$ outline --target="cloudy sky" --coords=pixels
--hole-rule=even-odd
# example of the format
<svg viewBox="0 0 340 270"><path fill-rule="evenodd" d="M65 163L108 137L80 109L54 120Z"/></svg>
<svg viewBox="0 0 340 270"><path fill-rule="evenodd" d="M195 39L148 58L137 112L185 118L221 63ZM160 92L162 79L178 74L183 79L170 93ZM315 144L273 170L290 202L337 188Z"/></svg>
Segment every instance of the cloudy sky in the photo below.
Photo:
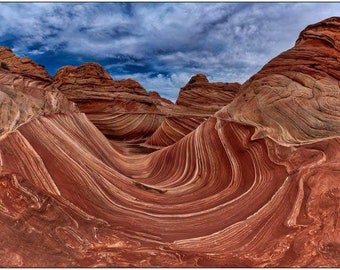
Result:
<svg viewBox="0 0 340 270"><path fill-rule="evenodd" d="M84 62L98 61L116 80L129 77L139 81L146 90L157 90L162 96L175 100L180 88L185 85L192 75L199 73L205 73L210 81L232 82L237 81L242 83L279 53L293 46L300 32L309 24L340 14L340 3L211 3L62 3L2 3L0 5L0 45L7 46L20 56L27 56L46 67L50 74L54 75L57 69L64 65L78 65Z"/></svg>

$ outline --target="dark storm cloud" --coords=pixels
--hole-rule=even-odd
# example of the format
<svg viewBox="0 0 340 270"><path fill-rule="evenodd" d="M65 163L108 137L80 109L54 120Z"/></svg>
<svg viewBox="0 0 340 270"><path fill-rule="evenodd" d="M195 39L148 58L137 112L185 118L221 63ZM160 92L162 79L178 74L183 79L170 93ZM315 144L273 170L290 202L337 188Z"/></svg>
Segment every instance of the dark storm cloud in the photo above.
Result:
<svg viewBox="0 0 340 270"><path fill-rule="evenodd" d="M243 82L262 67L268 61L281 52L293 46L300 31L306 26L331 16L336 16L340 11L339 4L334 3L162 3L0 3L0 44L11 47L18 55L27 55L45 66L53 75L60 66L69 64L76 65L89 61L99 62L116 78L133 77L149 90L156 90L168 98L175 99L179 90L195 73L204 72L211 81L236 81Z"/></svg>

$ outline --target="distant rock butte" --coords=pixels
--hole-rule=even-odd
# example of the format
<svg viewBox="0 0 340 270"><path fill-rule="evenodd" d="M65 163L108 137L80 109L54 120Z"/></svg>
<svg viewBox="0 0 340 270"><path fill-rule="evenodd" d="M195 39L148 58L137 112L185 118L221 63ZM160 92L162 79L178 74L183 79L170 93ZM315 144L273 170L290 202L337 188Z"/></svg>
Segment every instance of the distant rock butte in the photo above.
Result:
<svg viewBox="0 0 340 270"><path fill-rule="evenodd" d="M149 110L155 115L172 107L155 93L146 93L135 83L123 94L124 86L119 91L96 64L84 65L79 75L70 67L65 76L49 80L23 72L0 67L1 129L0 152L0 266L5 267L284 267L339 267L340 220L339 215L340 193L340 149L338 53L340 18L332 18L306 28L293 48L275 58L244 84L230 103L211 116L209 105L194 101L191 91L198 95L195 84L203 85L206 92L210 85L202 75L195 76L181 92L180 103L191 98L194 104L178 105L171 112L182 109L190 114L204 107L207 119L172 145L150 152L135 153L127 151L127 144L122 141L109 141L104 135L74 103L65 97L68 91L78 105L88 102L95 114L106 108L102 103L117 93L115 107L121 110L121 118L111 117L112 111L106 112L110 121L129 136L143 130L128 110L136 109L146 116L138 121L149 123L145 99L151 104ZM95 111L93 102L97 102L99 109ZM124 113L128 115L128 122L123 117ZM100 79L105 86L100 87Z"/></svg>
<svg viewBox="0 0 340 270"><path fill-rule="evenodd" d="M245 124L250 124L256 127L256 134L252 137L259 138L268 136L280 143L298 145L317 141L324 138L329 138L340 135L340 91L339 87L340 73L340 21L337 16L309 26L301 32L295 46L276 57L263 67L261 71L250 78L242 87L240 93L231 104L215 115L219 117L230 119Z"/></svg>
<svg viewBox="0 0 340 270"><path fill-rule="evenodd" d="M178 99L170 115L166 117L162 124L146 142L145 145L156 147L162 147L170 145L176 142L195 129L210 116L232 101L241 86L239 83L226 83L216 82L210 83L204 74L197 74L191 78L187 84L180 90Z"/></svg>
<svg viewBox="0 0 340 270"><path fill-rule="evenodd" d="M133 94L146 95L147 93L145 89L137 82L131 79L129 79L114 81L110 75L104 70L102 66L96 63L90 63L85 63L79 66L64 66L58 70L55 76L53 76L54 84L58 87L72 99L76 101L87 100L88 97L93 98L104 99L109 97L109 93L123 92ZM95 88L96 85L99 88Z"/></svg>
<svg viewBox="0 0 340 270"><path fill-rule="evenodd" d="M179 95L176 102L176 105L183 106L187 109L191 110L200 111L207 113L215 112L220 109L224 106L228 104L234 97L238 91L241 85L238 83L230 83L214 82L210 83L205 75L201 74L197 74L191 78L187 84L180 90Z"/></svg>
<svg viewBox="0 0 340 270"><path fill-rule="evenodd" d="M85 113L90 120L109 138L130 141L135 141L144 140L150 136L159 127L165 116L171 109L173 105L170 101L165 99L154 93L149 93L137 82L131 79L119 80L113 80L109 74L98 64L94 63L86 63L77 67L71 66L66 66L59 69L53 79L53 85L59 89L67 98L77 103L80 110Z"/></svg>

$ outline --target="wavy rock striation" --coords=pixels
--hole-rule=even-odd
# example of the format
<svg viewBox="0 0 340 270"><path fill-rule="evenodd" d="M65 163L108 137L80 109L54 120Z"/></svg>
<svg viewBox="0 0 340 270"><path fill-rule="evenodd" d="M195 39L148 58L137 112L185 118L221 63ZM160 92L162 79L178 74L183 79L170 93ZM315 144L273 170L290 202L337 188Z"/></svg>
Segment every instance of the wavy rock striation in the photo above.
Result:
<svg viewBox="0 0 340 270"><path fill-rule="evenodd" d="M165 116L170 110L173 104L169 101L152 92L148 93L138 82L129 79L114 81L104 70L99 64L93 63L87 63L77 67L69 66L62 67L53 78L55 86L68 98L76 103L81 111L85 113L90 120L109 138L118 140L137 141L144 140L150 136L161 124Z"/></svg>
<svg viewBox="0 0 340 270"><path fill-rule="evenodd" d="M145 145L155 147L162 147L170 145L178 141L198 127L203 122L206 120L217 111L232 101L240 87L240 83L224 83L218 82L210 83L204 74L197 74L190 79L186 86L181 89L176 104L172 110L170 115L166 117L161 125L145 143Z"/></svg>
<svg viewBox="0 0 340 270"><path fill-rule="evenodd" d="M294 47L278 56L265 65L262 70L249 79L242 87L241 92L230 105L218 113L218 117L226 117L239 122L256 126L256 134L253 138L258 138L268 136L280 143L297 145L317 141L321 139L339 135L340 117L340 91L339 87L340 73L340 48L338 44L340 37L339 18L335 17L309 26L302 31Z"/></svg>
<svg viewBox="0 0 340 270"><path fill-rule="evenodd" d="M135 267L159 266L270 267L338 267L340 263L340 194L339 181L340 136L335 131L330 137L326 128L323 135L305 132L305 138L313 138L312 142L295 137L295 142L289 140L302 129L281 131L276 125L271 126L271 135L259 137L259 130L269 130L269 126L263 125L267 108L250 107L257 113L251 124L243 123L248 118L240 119L241 111L247 112L246 107L258 105L255 101L261 100L263 91L280 91L272 85L283 85L286 77L271 77L269 70L265 74L274 81L261 81L262 85L250 102L242 94L254 95L248 83L263 79L263 70L244 84L236 99L174 144L148 154L125 153L123 146L117 142L111 143L84 114L77 111L72 102L65 100L61 93L44 100L39 95L49 91L49 85L31 80L5 70L0 70L0 85L24 81L31 86L29 91L24 87L17 87L15 101L21 111L30 111L31 116L23 121L14 123L0 139L0 266L31 266L60 267L64 266ZM331 33L329 26L340 22L340 18L332 18L319 24L313 33L320 36ZM36 104L46 104L49 100L57 107L44 115ZM319 96L313 95L306 104L312 112ZM321 111L332 120L337 108ZM295 85L293 93L306 91L307 86ZM296 123L305 123L305 114L297 114ZM281 128L289 126L283 117ZM279 64L276 57L271 63Z"/></svg>

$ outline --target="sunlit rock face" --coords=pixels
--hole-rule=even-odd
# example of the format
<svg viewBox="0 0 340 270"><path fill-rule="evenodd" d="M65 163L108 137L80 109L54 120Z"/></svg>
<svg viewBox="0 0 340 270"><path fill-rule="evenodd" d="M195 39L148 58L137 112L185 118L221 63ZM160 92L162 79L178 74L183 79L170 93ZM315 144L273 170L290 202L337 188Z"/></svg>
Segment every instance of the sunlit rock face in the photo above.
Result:
<svg viewBox="0 0 340 270"><path fill-rule="evenodd" d="M142 141L149 137L161 124L165 116L172 107L171 101L162 98L158 95L148 93L139 83L131 79L119 80L113 80L110 76L99 64L93 63L87 63L77 67L71 66L62 67L53 78L54 84L63 94L76 103L81 111L85 113L90 120L107 136L112 139L131 141Z"/></svg>
<svg viewBox="0 0 340 270"><path fill-rule="evenodd" d="M1 125L4 126L0 140L0 266L47 267L131 267L166 266L248 267L339 267L340 221L339 215L340 193L340 138L337 133L329 136L326 128L324 136L314 136L312 141L307 140L291 141L286 139L296 131L286 130L283 135L273 125L270 137L258 120L267 118L263 110L253 110L258 114L251 123L241 123L239 111L255 104L246 102L241 97L246 89L253 93L247 82L234 100L244 104L237 107L234 101L199 125L191 132L173 144L148 154L126 152L124 143L110 142L98 128L69 100L53 86L44 81L31 79L5 69L0 69L0 91L10 99L2 104L17 104L1 108ZM326 20L313 34L322 33L328 24ZM332 120L337 109L322 112ZM295 91L304 93L305 87L297 85ZM314 105L315 94L305 106ZM28 116L16 121L18 112ZM330 19L331 26L340 19ZM258 136L259 127L263 129L262 136ZM255 80L263 70L249 80ZM13 87L15 91L10 92L7 87ZM303 121L303 113L297 120ZM280 128L289 126L285 122Z"/></svg>
<svg viewBox="0 0 340 270"><path fill-rule="evenodd" d="M268 136L281 143L298 145L336 136L340 134L340 91L339 87L340 71L340 18L332 18L309 26L301 32L295 46L273 59L259 72L250 78L242 87L241 92L230 105L218 113L218 117L228 118L239 122L256 126L256 138Z"/></svg>
<svg viewBox="0 0 340 270"><path fill-rule="evenodd" d="M241 85L238 83L224 83L218 82L210 83L204 74L197 74L191 78L187 84L180 90L178 99L170 114L166 117L161 125L151 137L146 141L145 145L159 148L170 145L178 141L195 129L210 116L233 100Z"/></svg>
<svg viewBox="0 0 340 270"><path fill-rule="evenodd" d="M75 112L79 111L75 104L67 99L64 95L43 78L42 79L35 76L36 70L32 69L33 74L31 75L26 73L23 75L18 75L21 72L4 69L0 69L0 136L5 135L28 121L41 115L47 115L57 113L62 113Z"/></svg>
<svg viewBox="0 0 340 270"><path fill-rule="evenodd" d="M7 70L12 72L10 73L16 73L22 75L26 77L31 77L40 80L44 80L51 81L50 77L48 73L43 66L36 63L27 57L22 58L15 55L10 49L6 47L0 46L0 70Z"/></svg>

